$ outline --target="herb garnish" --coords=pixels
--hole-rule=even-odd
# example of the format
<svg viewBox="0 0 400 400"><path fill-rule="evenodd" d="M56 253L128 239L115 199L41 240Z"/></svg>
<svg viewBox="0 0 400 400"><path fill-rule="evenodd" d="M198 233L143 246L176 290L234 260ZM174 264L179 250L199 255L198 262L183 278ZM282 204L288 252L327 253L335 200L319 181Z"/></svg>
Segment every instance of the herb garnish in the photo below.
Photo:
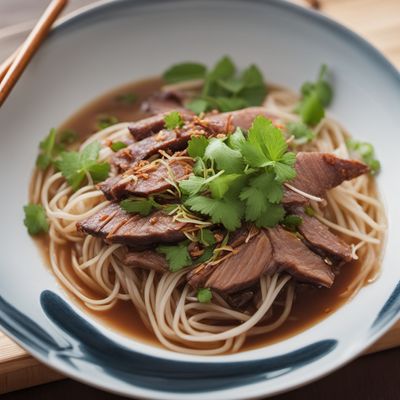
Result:
<svg viewBox="0 0 400 400"><path fill-rule="evenodd" d="M127 144L121 141L116 141L111 144L110 147L114 153L122 149L127 147Z"/></svg>
<svg viewBox="0 0 400 400"><path fill-rule="evenodd" d="M123 104L127 105L131 105L135 103L138 98L137 94L133 93L124 93L117 96L116 97L116 101Z"/></svg>
<svg viewBox="0 0 400 400"><path fill-rule="evenodd" d="M134 198L126 199L120 202L120 207L129 213L138 213L143 216L146 216L150 214L153 208L161 208L161 205L157 203L154 199L155 198L151 196L147 198Z"/></svg>
<svg viewBox="0 0 400 400"><path fill-rule="evenodd" d="M295 161L295 154L287 151L288 147L281 131L273 125L271 121L261 115L254 120L246 138L240 129L226 138L216 138L194 137L189 141L188 154L196 159L194 174L187 179L179 182L184 204L191 210L207 216L215 224L222 224L228 231L232 231L240 227L242 219L253 222L259 227L272 227L281 221L285 214L283 207L280 203L283 195L282 183L295 177L294 165Z"/></svg>
<svg viewBox="0 0 400 400"><path fill-rule="evenodd" d="M289 135L294 136L295 140L295 144L300 145L307 143L311 141L315 138L315 134L313 132L308 126L301 122L290 122L286 124L286 128L289 134Z"/></svg>
<svg viewBox="0 0 400 400"><path fill-rule="evenodd" d="M49 226L47 218L46 213L42 205L34 204L29 204L24 207L24 211L25 215L24 224L27 228L29 235L35 235L48 232Z"/></svg>
<svg viewBox="0 0 400 400"><path fill-rule="evenodd" d="M188 241L184 241L174 245L159 245L156 249L157 252L164 254L168 263L171 272L178 272L183 268L192 264L192 259L190 256L188 249Z"/></svg>
<svg viewBox="0 0 400 400"><path fill-rule="evenodd" d="M164 116L164 121L166 129L173 130L173 129L182 127L184 124L184 122L179 112L177 111L173 111L168 114Z"/></svg>
<svg viewBox="0 0 400 400"><path fill-rule="evenodd" d="M215 66L207 72L205 65L194 63L184 63L175 65L166 71L163 76L167 83L173 83L187 80L200 79L204 79L204 83L202 91L199 97L194 98L186 107L198 114L215 109L224 112L245 108L251 106L261 105L266 95L267 91L261 71L253 64L239 74L237 74L237 68L229 57L225 56L217 62Z"/></svg>
<svg viewBox="0 0 400 400"><path fill-rule="evenodd" d="M375 174L379 172L381 167L380 162L375 157L375 151L373 145L367 142L363 142L352 139L349 139L346 143L348 149L358 154L361 158L363 162L369 166L371 174Z"/></svg>
<svg viewBox="0 0 400 400"><path fill-rule="evenodd" d="M102 130L107 128L118 123L119 121L117 117L110 115L99 115L97 118L96 126L98 130Z"/></svg>
<svg viewBox="0 0 400 400"><path fill-rule="evenodd" d="M210 289L211 288L202 288L198 289L196 296L199 302L202 303L210 303L212 299L212 293Z"/></svg>
<svg viewBox="0 0 400 400"><path fill-rule="evenodd" d="M75 143L78 139L79 138L78 133L72 130L68 129L61 132L60 137L59 143L66 146Z"/></svg>
<svg viewBox="0 0 400 400"><path fill-rule="evenodd" d="M60 159L56 161L56 165L73 190L77 190L83 181L87 173L90 174L94 182L99 182L104 180L108 177L110 166L108 162L98 162L99 153L101 148L100 144L96 141L88 145L80 152L70 151L72 152L62 152L60 155Z"/></svg>
<svg viewBox="0 0 400 400"><path fill-rule="evenodd" d="M324 107L328 107L331 102L333 95L332 87L326 78L327 72L327 65L322 65L316 82L310 82L308 81L303 84L301 88L302 98L296 110L300 115L304 123L308 125L316 125L324 117L325 113Z"/></svg>
<svg viewBox="0 0 400 400"><path fill-rule="evenodd" d="M298 227L302 224L303 220L300 216L292 214L288 214L290 215L286 215L282 222L282 223L287 229L291 231L296 232Z"/></svg>

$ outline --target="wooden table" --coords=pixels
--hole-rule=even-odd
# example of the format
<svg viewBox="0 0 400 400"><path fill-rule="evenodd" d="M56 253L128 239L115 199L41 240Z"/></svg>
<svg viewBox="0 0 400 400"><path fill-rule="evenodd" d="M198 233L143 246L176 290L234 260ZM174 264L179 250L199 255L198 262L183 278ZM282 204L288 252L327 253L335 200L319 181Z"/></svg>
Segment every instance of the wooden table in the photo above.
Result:
<svg viewBox="0 0 400 400"><path fill-rule="evenodd" d="M281 400L304 399L392 399L400 399L400 384L398 379L400 372L400 347L360 358L339 371L317 382L292 392L276 397ZM70 380L61 380L62 376L43 366L31 357L4 335L0 333L0 394L22 388L57 380L57 382L3 395L1 398L5 400L30 399L70 399L74 397L99 400L106 399L122 399ZM365 37L384 53L400 69L400 0L320 0L321 11L344 24ZM21 41L25 35L23 28L29 27L47 4L47 0L0 0L0 60L6 57ZM400 322L393 329L370 350L375 352L400 345ZM66 12L95 1L93 0L71 0ZM13 31L22 31L15 35L7 35ZM292 0L304 4L305 0Z"/></svg>

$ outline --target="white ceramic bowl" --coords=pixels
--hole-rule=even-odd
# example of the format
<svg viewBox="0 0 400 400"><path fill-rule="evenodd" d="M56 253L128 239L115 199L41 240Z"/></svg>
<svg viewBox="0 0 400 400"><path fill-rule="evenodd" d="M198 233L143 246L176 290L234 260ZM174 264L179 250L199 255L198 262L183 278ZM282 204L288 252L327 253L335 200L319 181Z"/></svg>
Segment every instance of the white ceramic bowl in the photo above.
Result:
<svg viewBox="0 0 400 400"><path fill-rule="evenodd" d="M0 112L1 219L0 324L2 329L42 362L76 379L120 394L157 399L240 399L275 394L298 386L324 375L353 358L380 336L394 323L400 308L400 274L398 250L400 231L398 168L400 85L399 73L371 46L349 31L321 15L277 0L225 1L141 1L108 2L65 21L55 29L38 53ZM93 320L73 305L44 265L35 245L23 226L22 206L27 202L28 185L39 142L51 127L57 126L83 104L115 86L161 72L171 64L185 60L197 60L211 64L223 54L230 54L242 67L254 62L261 67L268 81L282 84L296 90L305 79L312 77L323 61L334 73L335 98L331 111L355 136L374 143L383 165L378 184L385 200L390 224L381 277L332 315L298 335L273 345L233 355L206 357L183 355L145 345L111 331Z"/></svg>

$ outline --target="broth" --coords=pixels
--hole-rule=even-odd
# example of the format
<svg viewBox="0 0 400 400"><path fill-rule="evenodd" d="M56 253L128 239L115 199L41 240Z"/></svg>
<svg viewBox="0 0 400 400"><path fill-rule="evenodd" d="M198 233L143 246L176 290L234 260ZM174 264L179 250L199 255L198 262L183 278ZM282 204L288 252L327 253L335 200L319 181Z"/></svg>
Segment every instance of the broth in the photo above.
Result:
<svg viewBox="0 0 400 400"><path fill-rule="evenodd" d="M282 326L267 334L247 338L245 343L240 351L249 350L279 341L301 332L328 316L346 302L352 295L348 288L359 272L362 263L353 261L343 266L331 289L317 288L311 285L296 285L296 297L289 318ZM70 118L60 127L60 131L71 130L77 132L82 139L97 131L96 122L103 116L114 116L121 122L137 120L149 116L140 110L140 102L159 89L162 82L160 78L153 78L122 86L100 97L83 108ZM80 300L68 292L75 302L81 306L87 314L116 331L124 335L155 346L162 347L154 335L149 333L131 302L125 301L120 301L109 311L94 311L85 307ZM48 240L45 236L36 239L48 265ZM76 280L76 286L83 290L88 295L96 295L91 290L82 287L82 283ZM74 276L73 268L67 265L70 275ZM68 253L70 249L66 248L65 255L70 259ZM122 100L121 95L126 96L126 101ZM275 306L274 311L280 306Z"/></svg>

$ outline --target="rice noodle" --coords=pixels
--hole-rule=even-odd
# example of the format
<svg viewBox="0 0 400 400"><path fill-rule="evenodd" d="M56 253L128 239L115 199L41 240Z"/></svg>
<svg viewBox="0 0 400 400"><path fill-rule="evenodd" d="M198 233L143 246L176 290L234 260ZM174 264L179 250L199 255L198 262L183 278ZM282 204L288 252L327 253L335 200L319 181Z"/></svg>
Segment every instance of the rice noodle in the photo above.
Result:
<svg viewBox="0 0 400 400"><path fill-rule="evenodd" d="M36 169L33 178L31 202L42 202L50 221L49 246L51 268L63 285L89 308L100 312L110 310L120 301L130 301L136 309L145 326L152 331L162 345L171 350L190 354L213 355L239 351L248 337L264 334L278 328L289 317L294 299L295 285L289 275L276 273L271 276L261 276L258 288L258 300L253 313L235 310L216 292L211 303L205 304L198 302L194 292L185 282L186 269L176 273L166 272L162 274L124 265L121 260L126 249L119 244L107 245L100 239L89 236L84 237L76 231L76 223L92 215L108 204L88 176L88 183L74 193L66 183L61 174L51 169L44 172ZM321 203L322 199L305 194L287 184L287 186L311 199L318 219L334 230L344 235L352 245L353 256L358 257L363 261L360 273L347 290L353 294L378 274L382 242L386 224L383 206L377 198L373 177L362 176L329 192L326 208ZM329 118L324 118L314 130L316 138L313 142L299 146L298 150L336 152L342 156L348 156L345 144L348 134L338 123ZM273 114L277 115L281 122L298 121L299 117L293 111L298 96L290 91L280 89L270 92L264 106ZM107 160L113 152L105 144L105 140L123 140L131 138L125 122L105 129L91 136L81 145L81 149L96 140L102 143L101 160ZM177 220L189 220L199 225L203 223L185 211ZM282 304L279 315L271 311L279 294ZM190 87L197 87L201 82L195 81Z"/></svg>

